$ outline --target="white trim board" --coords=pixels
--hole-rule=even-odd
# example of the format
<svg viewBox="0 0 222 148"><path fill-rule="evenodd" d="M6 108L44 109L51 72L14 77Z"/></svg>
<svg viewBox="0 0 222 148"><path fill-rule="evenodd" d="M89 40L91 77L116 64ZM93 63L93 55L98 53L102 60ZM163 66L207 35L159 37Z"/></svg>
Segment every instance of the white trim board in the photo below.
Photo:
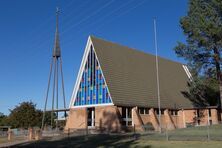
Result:
<svg viewBox="0 0 222 148"><path fill-rule="evenodd" d="M72 106L71 109L76 108L88 108L92 107L105 106L112 106L115 104L111 103L105 103L103 104L96 104L84 105L76 106Z"/></svg>
<svg viewBox="0 0 222 148"><path fill-rule="evenodd" d="M186 65L182 65L183 68L190 81L192 81L192 76L187 66Z"/></svg>

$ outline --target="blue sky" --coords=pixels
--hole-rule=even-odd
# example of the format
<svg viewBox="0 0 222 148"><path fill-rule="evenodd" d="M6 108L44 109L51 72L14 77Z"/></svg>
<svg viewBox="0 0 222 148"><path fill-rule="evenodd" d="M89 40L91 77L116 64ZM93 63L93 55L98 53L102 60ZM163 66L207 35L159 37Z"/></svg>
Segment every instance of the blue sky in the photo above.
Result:
<svg viewBox="0 0 222 148"><path fill-rule="evenodd" d="M188 0L18 0L0 0L0 51L1 55L0 60L0 112L9 114L8 109L12 109L16 105L21 102L31 100L36 103L38 108L43 109L47 85L51 55L53 46L55 29L55 11L57 5L61 10L59 24L59 28L62 52L63 66L65 81L65 89L67 104L68 106L77 75L88 36L93 35L102 38L144 51L153 54L155 53L154 43L153 18L155 17L157 21L157 34L159 54L161 56L175 61L184 62L176 56L172 49L175 47L177 41L184 41L185 38L179 24L179 18L187 14Z"/></svg>

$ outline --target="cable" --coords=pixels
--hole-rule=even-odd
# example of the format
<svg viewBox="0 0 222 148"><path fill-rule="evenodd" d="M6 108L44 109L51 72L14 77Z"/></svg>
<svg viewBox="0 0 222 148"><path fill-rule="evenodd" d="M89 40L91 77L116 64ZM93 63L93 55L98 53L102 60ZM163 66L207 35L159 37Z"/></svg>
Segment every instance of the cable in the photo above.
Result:
<svg viewBox="0 0 222 148"><path fill-rule="evenodd" d="M92 15L89 15L81 20L80 21L69 28L65 30L62 32L60 33L62 34L66 32L74 27L78 26L79 25L83 22L90 18L91 17L98 13L103 9L110 5L112 5L110 4L114 2L114 0L112 0L110 1L103 6L98 9L92 13L90 14Z"/></svg>
<svg viewBox="0 0 222 148"><path fill-rule="evenodd" d="M145 0L141 2L136 4L137 5L132 5L134 6L130 8L125 11L124 11L121 13L116 17L112 19L106 20L106 23L104 20L102 24L100 23L101 25L98 26L97 24L97 27L93 27L94 31L94 32L99 29L104 25L109 22L110 22L114 21L117 17L121 17L121 16L125 15L130 12L134 9L138 7L144 3L145 2L147 1ZM107 16L111 17L111 16L110 14L114 14L114 12L116 12L122 8L126 6L124 5L122 5L122 6L112 11L112 13L109 13L109 15L106 15L107 18ZM86 33L84 33L77 37L80 38L80 36L84 36L88 34L88 32ZM69 44L71 40L67 43L66 42L62 43L65 45ZM82 31L76 31L79 33ZM72 39L73 41L73 38Z"/></svg>

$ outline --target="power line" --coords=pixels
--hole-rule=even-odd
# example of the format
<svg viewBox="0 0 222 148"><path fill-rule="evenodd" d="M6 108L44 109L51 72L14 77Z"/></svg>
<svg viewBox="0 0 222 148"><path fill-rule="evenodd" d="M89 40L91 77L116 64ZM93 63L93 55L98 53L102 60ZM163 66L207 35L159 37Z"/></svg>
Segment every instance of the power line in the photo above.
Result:
<svg viewBox="0 0 222 148"><path fill-rule="evenodd" d="M72 26L69 28L68 29L68 30L65 30L65 32L69 30L70 29L79 25L83 22L87 20L92 16L96 14L101 11L101 10L105 8L109 5L115 1L113 0L111 1L110 2L105 4L104 6L100 7L100 9L96 9L98 10L93 12L95 13L93 13L90 15L89 15L78 22L79 23L74 24L74 26ZM47 40L42 41L44 42L39 43L37 48L34 46L29 48L32 48L30 49L36 48L37 49L49 41L51 39L47 39ZM64 31L60 33L61 36L64 32ZM47 32L49 32L48 30Z"/></svg>
<svg viewBox="0 0 222 148"><path fill-rule="evenodd" d="M130 12L134 9L135 9L141 5L145 2L147 1L145 0L141 2L136 4L137 5L133 5L133 7L131 7L125 11L124 10L121 14L116 17L115 17L112 19L106 19L106 22L104 20L102 24L101 22L100 25L97 25L96 24L100 21L97 21L97 23L93 23L96 25L97 26L95 27L91 27L89 28L93 28L94 32L99 29L107 23L109 22L109 23L113 21L118 17L120 17L124 15L125 15ZM104 17L108 18L107 17L109 16L109 18L113 15L110 15L110 17L109 14L113 14L119 10L130 4L132 3L130 2L134 2L132 1L134 0L130 1L127 3L126 3L118 8L113 10L113 11ZM62 43L65 45L66 45L70 43L71 41L72 40L64 42ZM81 36L84 36L90 33L87 33L89 32L81 34ZM77 33L81 33L83 32L79 30L77 31L75 32ZM79 35L78 38L80 37ZM73 41L73 38L72 39Z"/></svg>
<svg viewBox="0 0 222 148"><path fill-rule="evenodd" d="M115 0L112 0L110 1L95 11L86 17L79 21L77 21L79 22L73 25L69 28L65 30L62 32L60 33L62 34L66 32L74 27L78 26L79 25L83 22L87 20L91 17L95 15L105 8L112 4L114 1Z"/></svg>
<svg viewBox="0 0 222 148"><path fill-rule="evenodd" d="M122 9L131 4L133 4L134 0L130 1L127 1L129 2L125 3L119 7L115 9L109 13L102 17L97 17L103 19L96 19L100 21L93 21L91 24L87 25L89 26L95 25L97 26L95 27L88 27L90 28L88 29L93 28L94 32L106 24L106 23L114 21L115 19L124 15L125 15L145 2L145 0L141 2L134 5L132 6L134 7L130 7L121 13L121 10L117 17L112 17L116 12ZM76 26L72 26L69 28L67 29L70 29L74 27L76 27L82 23L80 22L83 22L90 18L90 17L95 15L97 14L103 9L107 7L114 1L111 1L102 7L97 11L91 15L84 18L77 23L79 24L73 24ZM47 43L51 40L53 41L53 39L49 39L45 40L40 43L39 43L37 47L35 45L32 47L29 48L32 49L38 49ZM80 30L83 28L80 28L80 29L76 31L76 33L80 33L86 31L84 30ZM61 43L67 45L67 42L68 42L68 45L73 39L72 37L72 40L68 41L63 42ZM50 52L51 50L44 50L40 53L42 54L43 53ZM82 33L81 36L87 35L88 33L87 31L86 33ZM98 22L102 22L101 21L104 23L99 23L100 25L96 25L98 24ZM64 33L68 30L64 30L66 31L61 33ZM35 54L31 54L34 55L36 55L36 51ZM109 18L110 19L107 19L105 18ZM80 37L79 35L78 37ZM48 48L50 49L50 47Z"/></svg>
<svg viewBox="0 0 222 148"><path fill-rule="evenodd" d="M53 27L50 27L50 29L41 29L44 27L49 24L53 24L49 22L54 21L54 18L51 14L49 18L48 16L44 21L40 21L42 22L38 24L37 28L32 30L27 37L31 36L29 37L32 39L28 41L30 42L34 42L35 40L35 44L37 40L38 41L42 39L42 36L46 36L44 35L47 34L53 31ZM65 5L64 10L65 11L69 10L65 8L71 7L74 1L72 1L66 4L68 5ZM34 49L32 48L36 46L34 45L35 46L27 47L22 46L24 47L21 48L25 49L23 48L29 48ZM40 37L37 38L33 38L36 37L32 35L35 34L36 34ZM48 40L43 40L43 42L49 41L51 39L46 39ZM64 13L63 17L64 16L65 16L69 13ZM43 43L41 42L37 43L38 45ZM80 3L80 5L84 4L86 3Z"/></svg>

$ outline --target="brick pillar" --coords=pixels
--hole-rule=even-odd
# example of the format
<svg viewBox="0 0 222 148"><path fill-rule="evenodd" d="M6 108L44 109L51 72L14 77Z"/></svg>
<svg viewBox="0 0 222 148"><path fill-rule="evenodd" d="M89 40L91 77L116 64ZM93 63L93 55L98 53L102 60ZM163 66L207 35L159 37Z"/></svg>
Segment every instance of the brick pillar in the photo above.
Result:
<svg viewBox="0 0 222 148"><path fill-rule="evenodd" d="M38 130L35 130L35 140L40 140L42 136L42 133L40 129L36 129Z"/></svg>
<svg viewBox="0 0 222 148"><path fill-rule="evenodd" d="M144 131L143 124L142 120L138 112L138 108L136 107L135 106L132 110L132 122L134 127L135 125L135 130L140 131Z"/></svg>
<svg viewBox="0 0 222 148"><path fill-rule="evenodd" d="M33 130L34 129L30 128L28 130L28 140L32 140L33 138Z"/></svg>
<svg viewBox="0 0 222 148"><path fill-rule="evenodd" d="M182 108L182 112L183 122L183 127L186 128L186 119L185 112Z"/></svg>
<svg viewBox="0 0 222 148"><path fill-rule="evenodd" d="M218 116L217 111L218 113L217 109L211 109L211 117L210 117L212 121L212 124L218 124Z"/></svg>
<svg viewBox="0 0 222 148"><path fill-rule="evenodd" d="M159 122L153 108L152 107L149 111L150 115L150 122L151 122L153 126L156 131L159 131Z"/></svg>
<svg viewBox="0 0 222 148"><path fill-rule="evenodd" d="M8 139L10 142L13 138L13 133L11 129L9 127L8 132Z"/></svg>
<svg viewBox="0 0 222 148"><path fill-rule="evenodd" d="M164 111L165 118L166 128L170 130L176 129L175 128L175 126L171 116L169 113L168 109L167 109L165 110Z"/></svg>

